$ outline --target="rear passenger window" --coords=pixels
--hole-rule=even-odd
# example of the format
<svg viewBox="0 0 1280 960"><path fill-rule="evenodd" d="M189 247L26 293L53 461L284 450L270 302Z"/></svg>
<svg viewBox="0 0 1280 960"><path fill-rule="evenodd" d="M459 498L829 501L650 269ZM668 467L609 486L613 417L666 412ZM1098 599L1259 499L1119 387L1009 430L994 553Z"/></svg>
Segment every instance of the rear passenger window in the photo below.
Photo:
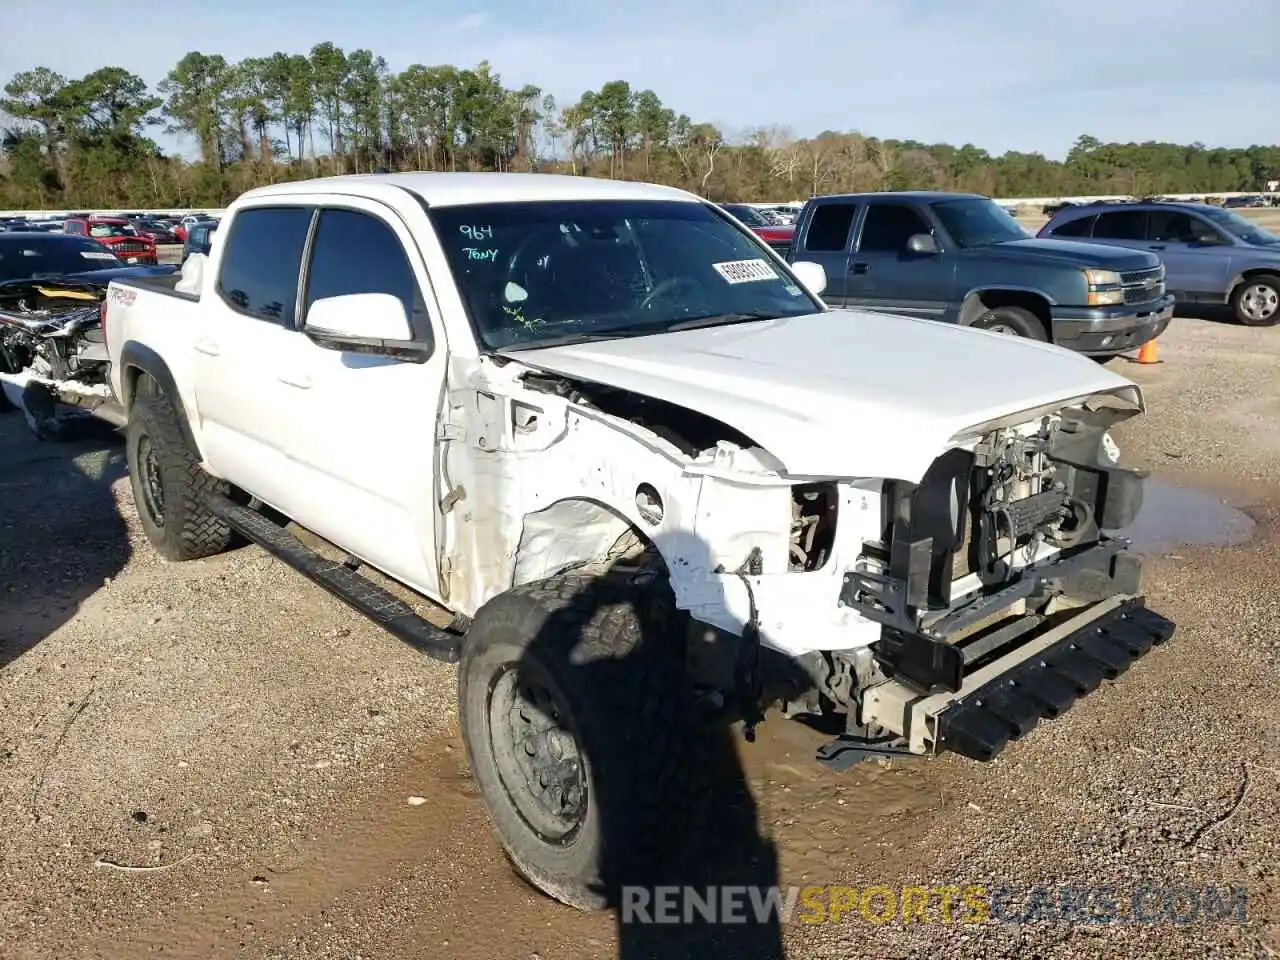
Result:
<svg viewBox="0 0 1280 960"><path fill-rule="evenodd" d="M1175 211L1157 210L1151 212L1149 223L1149 238L1155 241L1186 243L1195 242L1204 230L1197 230L1198 225L1189 214Z"/></svg>
<svg viewBox="0 0 1280 960"><path fill-rule="evenodd" d="M233 308L253 317L290 325L294 316L297 288L305 243L312 215L312 207L266 207L241 210L234 216L224 248L216 292Z"/></svg>
<svg viewBox="0 0 1280 960"><path fill-rule="evenodd" d="M1093 238L1136 240L1145 240L1146 220L1145 211L1126 211L1108 212L1099 214L1093 232Z"/></svg>
<svg viewBox="0 0 1280 960"><path fill-rule="evenodd" d="M401 241L386 222L366 213L341 209L325 209L321 213L314 241L305 305L307 311L317 299L360 293L387 293L396 296L404 306L407 317L412 321L421 308L417 283Z"/></svg>
<svg viewBox="0 0 1280 960"><path fill-rule="evenodd" d="M916 234L931 234L931 229L927 221L916 211L910 207L898 204L872 204L868 209L858 247L859 252L901 252L906 250L909 238Z"/></svg>
<svg viewBox="0 0 1280 960"><path fill-rule="evenodd" d="M851 228L857 208L855 204L832 203L820 205L815 209L806 232L805 249L820 252L838 252L846 249Z"/></svg>
<svg viewBox="0 0 1280 960"><path fill-rule="evenodd" d="M1063 223L1052 231L1052 237L1087 237L1091 235L1096 216L1086 216Z"/></svg>

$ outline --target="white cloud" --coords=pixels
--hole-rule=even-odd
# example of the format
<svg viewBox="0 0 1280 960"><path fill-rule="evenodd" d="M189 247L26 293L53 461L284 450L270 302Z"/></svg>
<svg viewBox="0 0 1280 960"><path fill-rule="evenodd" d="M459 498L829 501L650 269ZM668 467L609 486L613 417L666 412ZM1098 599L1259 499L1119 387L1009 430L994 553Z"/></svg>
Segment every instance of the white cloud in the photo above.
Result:
<svg viewBox="0 0 1280 960"><path fill-rule="evenodd" d="M1254 37L1280 36L1280 4L1273 0L1113 0L1086 9L1068 0L795 0L789 5L770 0L650 0L621 9L589 0L561 0L545 7L490 0L485 13L457 10L452 20L414 0L382 0L377 15L339 0L279 0L269 8L241 1L167 0L164 17L142 18L124 0L0 0L0 77L42 62L74 75L114 61L155 82L192 46L233 59L284 49L302 51L327 38L347 49L367 47L385 56L394 70L415 62L471 65L487 59L511 86L534 83L566 103L616 77L654 90L674 109L736 129L778 122L803 135L836 128L925 141L972 142L992 150L1025 149L1061 156L1081 132L1105 138L1238 144L1277 136L1275 123L1280 81L1270 44L1241 41L1240 24Z"/></svg>

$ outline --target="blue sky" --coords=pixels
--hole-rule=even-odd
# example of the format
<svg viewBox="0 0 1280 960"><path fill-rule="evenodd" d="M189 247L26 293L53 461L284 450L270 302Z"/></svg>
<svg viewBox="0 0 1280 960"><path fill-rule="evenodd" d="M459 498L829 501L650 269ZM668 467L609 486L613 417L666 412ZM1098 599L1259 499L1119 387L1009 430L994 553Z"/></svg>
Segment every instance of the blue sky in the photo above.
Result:
<svg viewBox="0 0 1280 960"><path fill-rule="evenodd" d="M283 50L302 53L326 38L348 50L364 46L385 57L395 71L414 63L471 65L488 58L509 87L533 82L566 103L614 78L654 89L670 107L736 132L776 123L803 137L826 129L859 130L869 135L974 144L996 152L1019 148L1061 157L1081 132L1107 139L1154 139L1234 146L1280 140L1280 67L1274 43L1280 35L1280 0L898 0L646 0L613 6L599 0L549 0L541 5L504 0L54 0L0 0L0 79L41 63L73 77L107 64L122 65L154 83L189 49L239 58Z"/></svg>

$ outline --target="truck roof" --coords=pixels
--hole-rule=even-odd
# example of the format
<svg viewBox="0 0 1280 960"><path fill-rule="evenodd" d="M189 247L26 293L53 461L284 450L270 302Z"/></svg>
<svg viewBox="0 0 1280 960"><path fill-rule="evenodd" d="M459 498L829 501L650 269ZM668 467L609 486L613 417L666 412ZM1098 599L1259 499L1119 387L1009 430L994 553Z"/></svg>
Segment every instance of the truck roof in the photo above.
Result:
<svg viewBox="0 0 1280 960"><path fill-rule="evenodd" d="M812 199L816 201L825 200L855 200L893 198L911 199L920 201L966 199L988 199L982 194L942 191L921 191L883 191L816 196Z"/></svg>
<svg viewBox="0 0 1280 960"><path fill-rule="evenodd" d="M494 202L574 200L671 200L696 202L701 199L683 190L647 183L555 174L479 172L473 173L430 172L407 172L388 174L345 175L274 184L248 191L245 198L321 192L332 192L377 196L387 185L411 192L431 206L452 206Z"/></svg>

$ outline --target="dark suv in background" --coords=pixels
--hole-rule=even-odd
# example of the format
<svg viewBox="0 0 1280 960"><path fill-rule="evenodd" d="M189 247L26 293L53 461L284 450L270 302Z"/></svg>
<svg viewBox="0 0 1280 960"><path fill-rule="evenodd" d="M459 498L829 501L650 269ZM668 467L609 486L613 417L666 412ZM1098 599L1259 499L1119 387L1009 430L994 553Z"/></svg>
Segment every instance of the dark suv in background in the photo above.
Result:
<svg viewBox="0 0 1280 960"><path fill-rule="evenodd" d="M1265 327L1280 322L1280 239L1237 213L1212 205L1181 202L1142 202L1119 205L1092 205L1067 208L1052 218L1037 234L1041 237L1119 246L1156 253L1165 264L1167 286L1182 303L1229 304L1240 324Z"/></svg>
<svg viewBox="0 0 1280 960"><path fill-rule="evenodd" d="M788 261L821 264L828 281L822 297L833 306L848 306L951 322L1058 344L1101 359L1139 347L1164 331L1172 317L1173 299L1164 290L1164 270L1156 253L1032 237L1010 214L992 199L978 195L935 192L887 192L811 198L800 213Z"/></svg>

